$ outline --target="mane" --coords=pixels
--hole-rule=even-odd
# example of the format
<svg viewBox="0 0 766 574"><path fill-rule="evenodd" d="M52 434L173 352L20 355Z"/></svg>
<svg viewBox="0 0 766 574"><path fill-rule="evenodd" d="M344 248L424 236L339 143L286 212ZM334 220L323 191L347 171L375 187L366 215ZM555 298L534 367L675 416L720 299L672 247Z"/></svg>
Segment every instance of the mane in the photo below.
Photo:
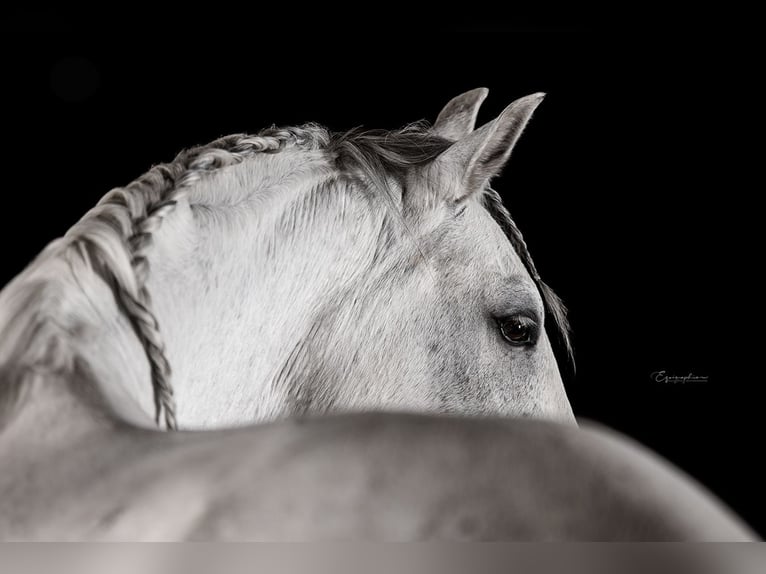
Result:
<svg viewBox="0 0 766 574"><path fill-rule="evenodd" d="M255 135L239 134L223 137L208 144L183 151L170 163L157 165L125 187L113 189L59 240L53 242L24 273L30 272L52 257L84 264L109 286L121 311L129 321L145 352L149 362L157 425L164 416L166 429L177 429L171 374L158 322L152 310L151 296L146 287L149 270L147 255L153 241L153 234L191 186L214 170L239 163L257 153L276 153L288 147L310 150L326 150L340 171L359 173L393 201L389 181L403 178L409 168L430 162L450 146L453 142L435 135L423 121L394 131L354 129L334 135L316 124L285 128L270 127ZM496 191L486 188L484 198L486 207L507 235L534 281L571 357L566 311L560 300L540 278L523 239ZM0 414L8 408L18 394L24 369L35 370L52 355L46 350L31 365L0 365L0 373L14 371L9 387L0 394ZM62 349L69 348L65 337L53 328L45 331L47 340L40 343L45 349L56 348L57 364L72 365L75 357L61 361ZM25 311L11 314L16 321L29 323L21 328L23 333L41 333L32 323L46 320L28 310L36 307L25 295ZM392 204L393 212L401 216L397 207Z"/></svg>

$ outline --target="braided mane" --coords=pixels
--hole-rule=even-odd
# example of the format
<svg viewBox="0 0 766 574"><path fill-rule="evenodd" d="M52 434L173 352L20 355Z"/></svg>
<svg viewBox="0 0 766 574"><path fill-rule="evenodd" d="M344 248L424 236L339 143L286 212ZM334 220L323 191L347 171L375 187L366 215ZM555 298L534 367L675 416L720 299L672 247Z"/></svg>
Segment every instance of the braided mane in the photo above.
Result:
<svg viewBox="0 0 766 574"><path fill-rule="evenodd" d="M127 273L118 274L113 266L93 265L112 287L118 302L128 318L146 353L149 361L157 424L163 412L166 428L177 429L174 397L170 380L171 368L166 356L157 320L151 310L151 298L146 286L149 271L147 252L152 244L152 235L189 188L208 172L241 162L257 153L275 153L290 145L315 148L318 143L315 136L318 132L312 125L303 128L269 129L256 136L239 134L223 137L206 146L194 148L180 153L172 163L157 165L144 175L124 188L118 188L110 192L66 234L71 240L70 248L78 249L92 263L107 259L100 243L94 239L91 227L95 225L109 225L118 239L124 238L124 246L129 254L132 277Z"/></svg>
<svg viewBox="0 0 766 574"><path fill-rule="evenodd" d="M152 310L151 296L146 286L149 270L147 255L153 241L153 234L193 184L214 170L239 163L257 153L276 153L288 147L310 150L324 149L340 169L358 169L378 187L385 186L387 176L399 177L410 167L431 161L452 143L433 134L425 123L420 123L393 132L353 130L340 134L329 134L325 129L313 124L289 128L269 128L256 135L239 134L223 137L207 145L183 151L170 163L157 165L126 187L113 189L59 240L51 244L44 253L49 257L73 253L110 286L119 307L128 319L149 361L157 425L163 419L167 430L177 429L175 404L171 382L171 367L168 361L158 322ZM565 310L559 299L539 277L520 232L513 222L496 191L487 189L484 195L485 205L507 235L539 289L545 303L570 353ZM66 345L59 334L51 332L48 344L59 352ZM0 395L0 412L18 391L12 382L5 406ZM0 365L0 372L14 373L14 380L19 378L16 367Z"/></svg>

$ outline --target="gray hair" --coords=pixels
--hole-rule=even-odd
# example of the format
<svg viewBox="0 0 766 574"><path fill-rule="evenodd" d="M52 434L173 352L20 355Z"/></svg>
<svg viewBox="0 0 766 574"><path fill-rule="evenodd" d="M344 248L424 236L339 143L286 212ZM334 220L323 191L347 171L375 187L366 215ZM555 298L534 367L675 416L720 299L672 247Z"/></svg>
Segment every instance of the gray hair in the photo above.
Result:
<svg viewBox="0 0 766 574"><path fill-rule="evenodd" d="M432 161L453 143L434 134L425 123L417 123L395 131L353 129L344 133L332 134L316 124L285 128L268 128L255 135L240 134L223 137L207 145L183 151L172 162L155 166L142 176L125 187L112 190L58 241L46 249L46 256L73 257L91 269L109 285L121 310L128 319L146 354L150 368L157 424L163 414L167 429L177 429L171 375L171 369L146 285L149 269L147 254L153 242L153 234L191 186L213 170L238 163L258 153L276 153L288 147L310 150L325 150L340 171L349 175L360 174L390 198L392 191L388 182L403 178L408 169ZM488 187L483 196L486 207L508 237L538 288L548 311L571 359L571 347L565 308L560 300L540 278L521 234L496 191ZM19 395L24 371L39 368L38 363L16 367L2 364L1 372L12 376L0 402L1 410L9 409ZM48 332L51 339L43 344L60 350L67 347L66 339L56 332ZM25 311L13 314L14 320L41 321L37 314ZM392 206L397 216L401 218L398 209ZM41 263L42 257L30 267ZM33 334L35 329L24 329Z"/></svg>

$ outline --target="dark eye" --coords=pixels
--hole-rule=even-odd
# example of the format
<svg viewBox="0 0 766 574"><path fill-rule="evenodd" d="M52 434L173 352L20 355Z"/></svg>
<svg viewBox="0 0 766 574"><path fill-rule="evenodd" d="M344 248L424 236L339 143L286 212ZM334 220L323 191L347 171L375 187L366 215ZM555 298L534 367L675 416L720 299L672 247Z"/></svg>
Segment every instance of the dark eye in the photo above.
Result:
<svg viewBox="0 0 766 574"><path fill-rule="evenodd" d="M501 334L506 341L512 345L517 346L526 346L534 344L537 338L537 326L534 320L523 315L516 315L501 318L497 320Z"/></svg>

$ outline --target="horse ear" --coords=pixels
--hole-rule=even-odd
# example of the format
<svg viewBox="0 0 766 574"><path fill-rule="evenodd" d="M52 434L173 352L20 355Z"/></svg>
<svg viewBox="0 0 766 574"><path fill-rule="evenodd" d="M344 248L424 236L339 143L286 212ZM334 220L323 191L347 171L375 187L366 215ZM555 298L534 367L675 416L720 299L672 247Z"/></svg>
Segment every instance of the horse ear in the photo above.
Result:
<svg viewBox="0 0 766 574"><path fill-rule="evenodd" d="M454 203L458 203L483 190L488 180L498 174L507 161L516 143L533 112L543 99L545 94L537 93L519 99L510 104L497 118L458 140L437 158L430 168L436 170L437 175L436 180L441 182L439 193L446 194L445 199Z"/></svg>
<svg viewBox="0 0 766 574"><path fill-rule="evenodd" d="M450 140L457 140L473 132L479 108L488 95L488 88L476 88L455 97L447 103L438 116L432 130L437 135Z"/></svg>

